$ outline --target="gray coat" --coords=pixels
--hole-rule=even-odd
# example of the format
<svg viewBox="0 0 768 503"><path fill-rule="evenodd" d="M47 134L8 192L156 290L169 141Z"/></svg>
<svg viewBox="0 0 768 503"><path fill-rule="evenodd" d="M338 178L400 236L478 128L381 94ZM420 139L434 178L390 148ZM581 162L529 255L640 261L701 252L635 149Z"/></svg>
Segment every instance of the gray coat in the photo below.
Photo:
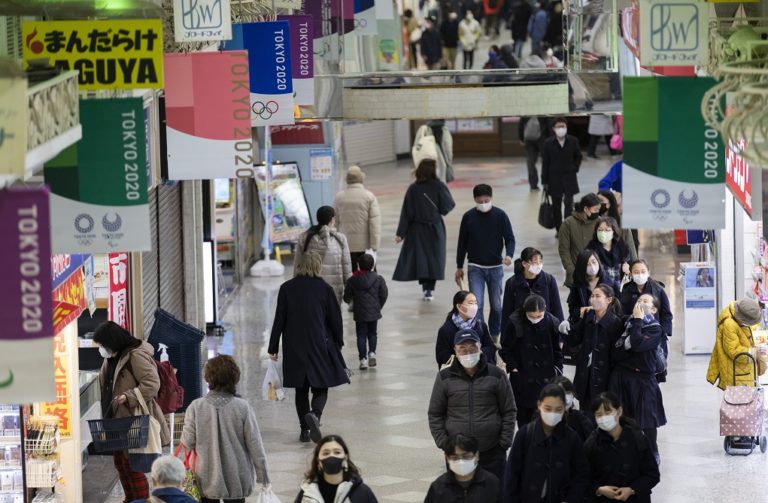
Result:
<svg viewBox="0 0 768 503"><path fill-rule="evenodd" d="M479 450L483 452L498 446L505 450L511 445L514 435L517 410L513 393L508 379L504 372L494 365L488 364L483 354L476 374L470 377L456 358L449 368L440 371L435 380L428 410L428 415L430 430L438 448L443 449L449 437L458 433L475 437L479 444Z"/></svg>
<svg viewBox="0 0 768 503"><path fill-rule="evenodd" d="M345 235L332 229L328 226L323 226L318 233L312 236L308 245L306 245L307 231L299 237L295 252L294 264L298 264L303 253L313 251L321 255L323 264L321 276L333 289L338 302L341 303L346 280L352 275L352 267L349 248Z"/></svg>
<svg viewBox="0 0 768 503"><path fill-rule="evenodd" d="M258 483L269 484L265 453L255 414L246 400L226 393L211 391L207 396L193 401L186 411L181 443L189 449L195 449L198 457L195 471L200 480L201 492L204 497L211 499L235 499L248 497L254 490L256 472Z"/></svg>

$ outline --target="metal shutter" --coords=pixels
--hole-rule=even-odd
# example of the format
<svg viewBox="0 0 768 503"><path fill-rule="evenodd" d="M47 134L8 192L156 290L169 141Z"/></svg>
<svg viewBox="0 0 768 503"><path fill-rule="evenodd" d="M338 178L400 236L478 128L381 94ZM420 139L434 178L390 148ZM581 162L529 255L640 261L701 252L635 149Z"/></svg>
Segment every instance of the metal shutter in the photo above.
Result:
<svg viewBox="0 0 768 503"><path fill-rule="evenodd" d="M185 321L185 305L184 262L181 182L170 185L160 185L157 189L158 208L157 219L159 296L159 306L181 321Z"/></svg>
<svg viewBox="0 0 768 503"><path fill-rule="evenodd" d="M237 243L238 247L237 254L237 262L238 264L237 271L240 284L247 275L254 254L253 237L253 226L252 209L255 203L253 195L254 187L254 182L250 179L236 179L236 199Z"/></svg>
<svg viewBox="0 0 768 503"><path fill-rule="evenodd" d="M154 321L154 313L159 304L158 273L157 208L157 189L150 189L148 193L152 250L142 253L142 258L141 262L142 270L142 310L143 318L142 322L145 336L147 338Z"/></svg>
<svg viewBox="0 0 768 503"><path fill-rule="evenodd" d="M363 165L380 163L392 161L396 159L393 121L384 120L380 121L360 122L345 122L343 128L343 142L345 150L345 160L348 165L355 164Z"/></svg>
<svg viewBox="0 0 768 503"><path fill-rule="evenodd" d="M14 16L0 16L0 55L4 55L16 60L21 60L22 56L21 25L21 18Z"/></svg>

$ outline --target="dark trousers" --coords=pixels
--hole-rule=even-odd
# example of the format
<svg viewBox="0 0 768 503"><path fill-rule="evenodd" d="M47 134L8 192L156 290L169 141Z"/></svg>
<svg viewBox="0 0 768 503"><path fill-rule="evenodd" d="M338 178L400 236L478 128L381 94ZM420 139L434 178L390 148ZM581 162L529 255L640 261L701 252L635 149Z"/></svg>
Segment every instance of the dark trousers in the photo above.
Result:
<svg viewBox="0 0 768 503"><path fill-rule="evenodd" d="M573 194L564 193L557 196L553 195L551 197L554 211L555 227L558 232L563 220L563 215L568 216L573 212Z"/></svg>
<svg viewBox="0 0 768 503"><path fill-rule="evenodd" d="M150 494L148 481L144 473L134 471L130 467L127 456L124 451L113 453L113 459L114 465L118 473L121 485L125 495L125 501L128 502L139 499L148 499Z"/></svg>
<svg viewBox="0 0 768 503"><path fill-rule="evenodd" d="M418 281L424 291L434 291L436 284L436 279L422 278L418 280Z"/></svg>
<svg viewBox="0 0 768 503"><path fill-rule="evenodd" d="M657 428L648 428L642 430L649 441L650 446L656 460L657 464L660 464L660 456L658 448L657 435Z"/></svg>
<svg viewBox="0 0 768 503"><path fill-rule="evenodd" d="M522 429L524 426L533 421L535 410L536 412L536 407L522 407L518 406L517 415L517 420L518 430Z"/></svg>
<svg viewBox="0 0 768 503"><path fill-rule="evenodd" d="M201 503L221 503L219 502L228 503L245 503L245 499L244 498L234 499L216 499L202 498Z"/></svg>
<svg viewBox="0 0 768 503"><path fill-rule="evenodd" d="M418 48L416 43L411 42L410 45L410 54L409 52L410 63L411 69L416 69L417 67L417 54Z"/></svg>
<svg viewBox="0 0 768 503"><path fill-rule="evenodd" d="M526 140L525 142L526 159L528 171L528 180L531 188L534 189L538 187L539 179L536 163L540 154L540 141L530 141ZM535 117L529 120L537 120Z"/></svg>
<svg viewBox="0 0 768 503"><path fill-rule="evenodd" d="M501 480L503 480L506 457L506 451L498 445L497 446L488 450L479 452L479 466L493 474Z"/></svg>
<svg viewBox="0 0 768 503"><path fill-rule="evenodd" d="M365 253L364 251L362 252L350 252L350 255L352 267L352 271L354 272L360 269L359 265L359 261L362 256L366 254ZM374 265L373 271L376 272L376 268Z"/></svg>
<svg viewBox="0 0 768 503"><path fill-rule="evenodd" d="M590 135L590 138L588 146L587 155L592 157L596 156L596 149L598 145L600 138L604 138L611 154L614 154L614 150L610 148L611 135L603 135L605 136L597 135Z"/></svg>
<svg viewBox="0 0 768 503"><path fill-rule="evenodd" d="M463 69L472 69L473 65L474 57L474 50L470 51L463 50Z"/></svg>
<svg viewBox="0 0 768 503"><path fill-rule="evenodd" d="M295 393L295 405L300 424L301 430L305 431L310 429L305 420L306 413L312 412L320 419L327 402L328 396L328 388L320 388L310 387L306 378L305 380L305 386L300 388L296 388ZM309 393L311 388L312 393L311 408L310 407Z"/></svg>
<svg viewBox="0 0 768 503"><path fill-rule="evenodd" d="M514 40L513 45L513 51L519 60L522 56L522 51L525 43L525 39L521 40Z"/></svg>
<svg viewBox="0 0 768 503"><path fill-rule="evenodd" d="M359 359L367 358L369 352L374 353L376 352L377 344L377 321L373 321L371 322L356 322L357 348L358 346Z"/></svg>

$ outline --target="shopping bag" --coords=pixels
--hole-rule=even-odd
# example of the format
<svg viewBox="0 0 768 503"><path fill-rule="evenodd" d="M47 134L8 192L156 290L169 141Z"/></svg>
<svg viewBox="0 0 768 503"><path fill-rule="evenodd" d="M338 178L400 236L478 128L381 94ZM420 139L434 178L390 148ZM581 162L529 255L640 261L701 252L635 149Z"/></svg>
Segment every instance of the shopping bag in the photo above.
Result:
<svg viewBox="0 0 768 503"><path fill-rule="evenodd" d="M199 480L195 472L197 457L196 451L187 449L181 442L176 449L174 456L179 458L179 453L184 449L184 458L185 474L181 489L188 496L196 501L200 501L202 499Z"/></svg>
<svg viewBox="0 0 768 503"><path fill-rule="evenodd" d="M258 490L255 496L256 496L255 503L281 503L279 498L275 495L271 487L272 486L262 486L261 490Z"/></svg>
<svg viewBox="0 0 768 503"><path fill-rule="evenodd" d="M545 190L542 195L542 201L540 205L538 219L538 224L547 229L555 229L555 223L554 208L549 195Z"/></svg>
<svg viewBox="0 0 768 503"><path fill-rule="evenodd" d="M267 371L263 383L263 399L273 401L281 401L285 399L285 393L283 388L279 363L270 359L267 364Z"/></svg>
<svg viewBox="0 0 768 503"><path fill-rule="evenodd" d="M139 406L134 409L134 415L140 415L149 416L149 420L148 439L145 447L137 448L128 450L128 461L131 469L137 472L145 473L149 473L153 462L162 455L161 426L158 420L151 415L147 405L138 387L133 390Z"/></svg>
<svg viewBox="0 0 768 503"><path fill-rule="evenodd" d="M610 143L610 148L615 151L621 151L623 147L623 143L622 136L618 134L614 134L611 136Z"/></svg>

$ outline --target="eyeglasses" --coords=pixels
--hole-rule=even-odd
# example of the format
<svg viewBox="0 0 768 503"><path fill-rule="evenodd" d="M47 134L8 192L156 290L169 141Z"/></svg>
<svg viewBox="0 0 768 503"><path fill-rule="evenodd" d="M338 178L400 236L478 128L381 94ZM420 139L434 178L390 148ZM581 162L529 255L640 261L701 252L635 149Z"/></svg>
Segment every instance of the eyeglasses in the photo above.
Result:
<svg viewBox="0 0 768 503"><path fill-rule="evenodd" d="M471 453L467 452L461 455L451 455L447 456L448 460L450 461L454 461L463 460L467 461L471 460L475 458L475 453Z"/></svg>

